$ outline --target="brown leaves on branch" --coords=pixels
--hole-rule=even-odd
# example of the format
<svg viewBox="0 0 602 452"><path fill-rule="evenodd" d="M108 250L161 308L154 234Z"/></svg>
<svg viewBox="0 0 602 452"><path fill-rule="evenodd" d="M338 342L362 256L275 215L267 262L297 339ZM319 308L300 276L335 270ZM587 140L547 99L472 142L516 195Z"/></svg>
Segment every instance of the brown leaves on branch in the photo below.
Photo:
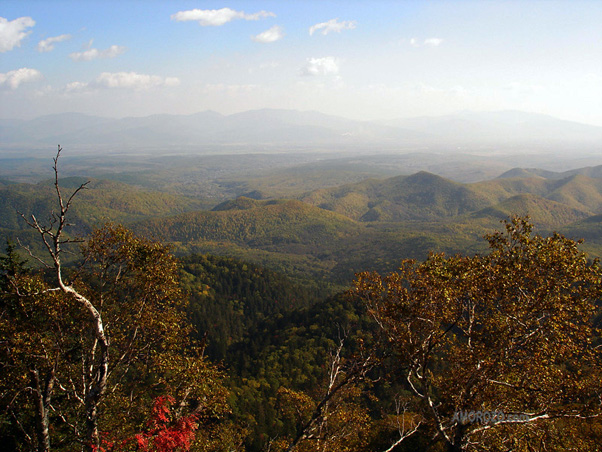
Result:
<svg viewBox="0 0 602 452"><path fill-rule="evenodd" d="M364 300L385 335L387 344L397 359L397 371L414 397L413 409L420 413L431 434L451 450L481 449L496 450L503 447L525 447L526 432L543 432L551 423L573 425L567 419L595 419L602 414L601 393L602 350L593 343L601 337L591 322L602 295L602 272L597 261L591 262L578 250L577 243L557 234L550 237L535 236L527 219L513 218L505 224L505 232L489 235L490 254L472 257L432 255L423 263L404 261L399 271L383 277L375 273L360 273L354 283L353 295ZM459 423L458 413L469 411L483 413L503 413L505 417L498 422Z"/></svg>

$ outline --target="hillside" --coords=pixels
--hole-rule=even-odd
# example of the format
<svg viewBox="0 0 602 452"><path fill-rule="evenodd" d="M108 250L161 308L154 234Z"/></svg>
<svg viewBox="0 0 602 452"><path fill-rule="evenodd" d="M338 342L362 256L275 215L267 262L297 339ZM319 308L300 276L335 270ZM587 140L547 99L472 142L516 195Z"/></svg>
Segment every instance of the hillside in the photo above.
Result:
<svg viewBox="0 0 602 452"><path fill-rule="evenodd" d="M319 245L325 241L359 233L359 227L352 221L340 215L294 200L270 200L264 201L241 197L234 201L229 201L219 206L212 211L198 211L159 220L151 220L139 223L134 227L142 233L169 241L184 242L195 242L201 240L218 242L223 241L230 241L239 245L252 245L256 247L269 247L274 244L307 245Z"/></svg>
<svg viewBox="0 0 602 452"><path fill-rule="evenodd" d="M164 193L137 189L127 184L111 181L91 179L86 189L80 192L72 210L72 222L76 224L78 233L85 233L93 226L109 221L128 223L148 217L172 215L199 208L200 202L190 198ZM46 181L36 184L18 184L0 185L0 228L11 229L22 229L26 227L18 212L35 215L38 219L43 220L49 217L52 211L56 209L56 195L53 181ZM88 180L81 178L66 178L61 180L61 189L68 195Z"/></svg>
<svg viewBox="0 0 602 452"><path fill-rule="evenodd" d="M94 229L108 222L128 224L145 218L162 217L200 208L203 204L199 200L171 194L139 189L120 182L91 179L86 190L80 191L70 211L69 226L65 231L72 237L85 237ZM7 239L14 242L18 240L24 245L30 247L36 256L46 255L37 233L27 225L20 215L20 211L29 218L32 214L43 224L49 224L52 213L57 211L55 187L50 180L34 184L14 184L0 185L0 243L5 244ZM61 189L64 195L70 195L77 187L89 179L75 177L61 179ZM63 259L70 260L75 259L75 254L67 253ZM72 246L71 251L75 251L76 246Z"/></svg>
<svg viewBox="0 0 602 452"><path fill-rule="evenodd" d="M320 299L320 294L294 283L283 275L251 263L218 256L193 254L181 257L182 269L182 285L190 295L188 314L195 327L197 338L207 340L207 352L212 360L224 360L229 347L242 340L245 333L267 318L277 317L294 310L308 307Z"/></svg>
<svg viewBox="0 0 602 452"><path fill-rule="evenodd" d="M138 233L170 244L178 254L209 253L243 259L281 272L301 283L330 292L340 289L352 279L355 272L366 270L393 271L403 258L424 259L429 252L470 253L482 251L484 233L499 227L499 221L513 214L529 215L539 231L583 231L584 237L595 236L595 223L582 223L590 217L602 214L602 179L599 167L588 167L560 173L518 169L497 178L475 183L459 183L425 171L382 179L371 179L307 192L298 199L263 199L264 193L256 191L220 203L211 210L202 210L207 200L145 190L120 182L92 179L88 190L83 191L73 208L71 234L84 236L95 226L108 221L126 223ZM37 244L35 234L27 228L17 212L17 208L45 220L53 209L53 187L50 181L35 184L0 184L0 236L18 238L27 244ZM75 189L85 179L68 177L61 182L65 192ZM592 255L601 255L602 244L593 239L587 246ZM329 171L336 173L336 163L319 176L325 180ZM243 183L227 189L235 191L250 187ZM359 167L346 166L342 173L357 171ZM300 173L295 181L301 181L311 173ZM281 178L273 188L282 187L287 179Z"/></svg>
<svg viewBox="0 0 602 452"><path fill-rule="evenodd" d="M255 200L243 197L218 206L217 210L192 212L167 218L145 220L132 225L136 232L171 244L178 253L198 252L226 255L253 262L286 273L289 277L300 278L307 284L309 279L327 286L331 269L336 263L329 253L338 243L347 239L355 240L361 236L362 228L354 221L341 215L318 208L296 200Z"/></svg>
<svg viewBox="0 0 602 452"><path fill-rule="evenodd" d="M315 191L303 197L303 201L322 208L340 213L354 219L365 222L384 221L408 221L441 219L457 216L483 208L488 204L488 200L475 191L463 185L426 172L420 172L410 176L398 176L381 181L371 180L335 188Z"/></svg>
<svg viewBox="0 0 602 452"><path fill-rule="evenodd" d="M528 216L534 220L540 228L560 230L565 226L588 217L589 213L583 210L571 207L567 204L558 202L536 195L527 193L518 195L511 197L496 205L474 213L475 218L489 217L492 219L507 218L513 215Z"/></svg>
<svg viewBox="0 0 602 452"><path fill-rule="evenodd" d="M547 228L558 228L591 215L602 213L602 178L590 177L600 174L599 167L559 173L546 171L514 169L495 179L475 183L461 184L423 171L409 176L398 176L382 180L371 179L328 189L315 190L301 197L303 201L362 222L375 223L384 222L427 221L445 220L466 221L466 215L504 217L513 214L529 214L535 223Z"/></svg>
<svg viewBox="0 0 602 452"><path fill-rule="evenodd" d="M602 257L602 253L600 251L602 248L602 215L595 215L573 223L563 228L563 232L569 237L575 240L583 240L582 248L592 257Z"/></svg>

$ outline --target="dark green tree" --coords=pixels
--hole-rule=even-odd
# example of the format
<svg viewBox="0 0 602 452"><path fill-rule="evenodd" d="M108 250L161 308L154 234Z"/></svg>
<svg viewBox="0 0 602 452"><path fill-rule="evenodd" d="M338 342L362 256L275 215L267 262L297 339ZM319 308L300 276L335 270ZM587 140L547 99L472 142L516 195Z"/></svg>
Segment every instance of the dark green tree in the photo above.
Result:
<svg viewBox="0 0 602 452"><path fill-rule="evenodd" d="M12 283L18 275L23 275L28 273L27 261L21 257L17 251L15 244L11 241L7 239L5 250L5 255L0 255L0 293L7 293Z"/></svg>

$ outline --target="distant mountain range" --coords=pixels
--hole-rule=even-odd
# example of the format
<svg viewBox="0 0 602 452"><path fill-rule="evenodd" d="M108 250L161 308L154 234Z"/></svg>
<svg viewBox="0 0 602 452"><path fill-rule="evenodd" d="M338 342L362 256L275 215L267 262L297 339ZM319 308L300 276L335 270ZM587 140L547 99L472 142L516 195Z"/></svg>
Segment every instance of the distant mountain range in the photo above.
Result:
<svg viewBox="0 0 602 452"><path fill-rule="evenodd" d="M12 146L28 146L35 147L59 144L83 147L107 147L127 149L144 148L148 149L221 145L269 145L301 147L386 145L391 146L425 146L514 145L544 145L557 144L602 145L602 127L566 121L543 115L514 111L486 112L467 112L438 117L425 117L376 122L355 121L311 111L265 109L244 112L226 116L210 111L189 115L157 115L116 119L73 113L66 113L43 116L30 120L0 120L0 143L4 148Z"/></svg>

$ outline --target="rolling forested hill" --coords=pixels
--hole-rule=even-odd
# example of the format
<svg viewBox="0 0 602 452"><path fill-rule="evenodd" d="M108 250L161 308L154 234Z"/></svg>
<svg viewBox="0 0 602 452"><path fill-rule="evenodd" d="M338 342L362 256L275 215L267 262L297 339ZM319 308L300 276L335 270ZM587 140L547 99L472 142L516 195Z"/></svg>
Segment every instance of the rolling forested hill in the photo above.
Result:
<svg viewBox="0 0 602 452"><path fill-rule="evenodd" d="M457 183L427 172L420 172L410 176L399 176L383 180L369 180L346 186L315 191L302 198L305 202L346 215L357 220L366 222L385 221L427 220L448 218L475 211L488 205L488 200L477 192L463 184Z"/></svg>
<svg viewBox="0 0 602 452"><path fill-rule="evenodd" d="M294 199L252 199L264 197L267 193L254 193L222 202L210 210L202 210L208 199L187 197L167 192L147 191L122 182L94 179L81 194L72 212L72 234L84 236L94 227L109 221L129 224L138 233L170 244L178 254L211 253L239 258L280 271L300 282L334 291L344 286L356 272L366 269L385 271L394 269L403 258L423 259L429 252L477 252L483 249L482 235L498 226L500 220L514 214L529 215L536 226L544 233L554 230L565 232L574 238L587 238L586 249L595 255L602 255L598 216L602 214L602 167L587 167L565 172L516 168L490 180L471 183L459 183L425 171L382 179L369 178L361 181L307 192ZM25 243L36 243L35 236L20 217L18 211L35 214L38 219L48 219L53 209L53 184L49 181L32 184L7 182L0 185L0 234L13 239L18 236ZM67 193L86 180L72 176L61 181L61 185ZM276 192L287 183L285 179L273 179L271 189ZM331 172L319 173L322 178Z"/></svg>
<svg viewBox="0 0 602 452"><path fill-rule="evenodd" d="M211 211L193 212L170 218L140 223L137 227L141 232L154 236L160 236L170 241L193 243L197 240L205 240L219 242L229 241L238 244L250 244L256 247L284 244L307 246L319 244L328 239L333 239L360 232L354 222L340 215L323 210L295 200L258 201L245 197L219 205Z"/></svg>
<svg viewBox="0 0 602 452"><path fill-rule="evenodd" d="M535 223L547 207L537 208L536 197L556 202L569 213L557 221L557 225L566 224L585 216L599 213L602 208L602 179L574 172L561 178L558 173L544 172L549 177L545 177L532 171L513 171L510 179L508 172L497 179L469 184L460 184L423 171L410 176L399 176L383 180L369 180L336 188L317 190L302 197L305 202L340 213L360 221L398 221L440 219L456 217L488 208L498 208L505 215L520 210L534 217ZM599 174L596 169L589 169L583 173L594 175ZM561 208L549 202L549 209ZM512 199L521 195L532 195L525 198ZM523 201L532 205L522 207Z"/></svg>
<svg viewBox="0 0 602 452"><path fill-rule="evenodd" d="M91 179L86 189L80 193L72 211L74 224L76 224L78 233L86 233L93 227L108 221L128 223L144 218L171 215L200 208L201 203L194 199L161 192L144 191L123 183L105 180ZM46 219L56 207L55 188L53 182L47 181L34 184L14 184L0 185L0 227L6 229L24 229L25 224L20 217L19 212L29 215L33 214L39 219ZM79 185L88 181L88 179L74 177L62 179L60 183L61 189L68 193L76 189Z"/></svg>

